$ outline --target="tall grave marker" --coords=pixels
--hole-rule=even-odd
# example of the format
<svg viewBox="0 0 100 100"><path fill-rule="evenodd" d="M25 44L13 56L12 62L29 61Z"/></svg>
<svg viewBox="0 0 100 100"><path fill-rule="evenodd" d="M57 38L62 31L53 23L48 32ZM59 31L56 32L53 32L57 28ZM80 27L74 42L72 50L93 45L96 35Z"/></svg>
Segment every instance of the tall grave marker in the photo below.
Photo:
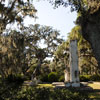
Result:
<svg viewBox="0 0 100 100"><path fill-rule="evenodd" d="M70 59L69 57L70 61L70 82L66 83L67 88L68 86L75 87L80 87L79 73L78 64L78 55L77 44L77 40L71 40L70 43Z"/></svg>

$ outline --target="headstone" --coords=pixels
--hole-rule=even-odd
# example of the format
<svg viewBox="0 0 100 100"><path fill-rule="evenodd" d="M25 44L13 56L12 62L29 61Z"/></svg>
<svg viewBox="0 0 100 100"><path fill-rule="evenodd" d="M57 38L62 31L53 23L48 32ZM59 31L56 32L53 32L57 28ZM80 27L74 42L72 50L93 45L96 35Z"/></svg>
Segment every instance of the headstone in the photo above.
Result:
<svg viewBox="0 0 100 100"><path fill-rule="evenodd" d="M65 71L64 69L65 79L64 83L65 81L65 83L70 82L70 72L68 71L70 71L68 67L66 67Z"/></svg>
<svg viewBox="0 0 100 100"><path fill-rule="evenodd" d="M78 55L77 44L77 40L71 40L70 43L70 82L72 87L80 87L79 73L78 64Z"/></svg>
<svg viewBox="0 0 100 100"><path fill-rule="evenodd" d="M29 84L32 86L34 86L38 84L42 83L40 80L35 77L35 78L31 80L33 81Z"/></svg>

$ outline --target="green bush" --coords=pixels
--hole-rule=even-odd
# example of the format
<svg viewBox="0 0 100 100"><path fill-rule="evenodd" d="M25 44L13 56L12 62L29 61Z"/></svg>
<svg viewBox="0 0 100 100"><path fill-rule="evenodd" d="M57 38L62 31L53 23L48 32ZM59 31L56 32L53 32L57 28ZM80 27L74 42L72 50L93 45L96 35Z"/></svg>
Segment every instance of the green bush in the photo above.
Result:
<svg viewBox="0 0 100 100"><path fill-rule="evenodd" d="M100 75L91 75L90 80L93 81L100 81Z"/></svg>
<svg viewBox="0 0 100 100"><path fill-rule="evenodd" d="M92 81L90 79L91 75L80 75L80 80L81 82L85 82Z"/></svg>
<svg viewBox="0 0 100 100"><path fill-rule="evenodd" d="M43 74L39 76L39 79L43 82L56 82L54 81L64 82L64 75L60 75L62 76L58 75L58 73L54 72L52 72L48 74Z"/></svg>
<svg viewBox="0 0 100 100"><path fill-rule="evenodd" d="M13 81L11 77L13 76L10 77L9 75L9 77L11 78L6 78L5 80L1 80L0 87L0 100L19 100L17 99L13 99L17 96L17 92L19 92L20 91L22 86L22 82L17 82L20 80L18 79L16 83L15 78Z"/></svg>
<svg viewBox="0 0 100 100"><path fill-rule="evenodd" d="M88 93L87 93L83 91L84 92L79 92L74 89L70 90L69 90L65 88L63 89L59 88L61 89L53 88L39 88L31 86L25 86L19 85L19 86L15 83L9 83L11 84L3 83L1 84L0 85L0 100L89 100L88 97Z"/></svg>
<svg viewBox="0 0 100 100"><path fill-rule="evenodd" d="M88 98L87 94L83 93L75 92L76 91L71 91L67 89L57 89L43 88L36 88L30 87L32 88L27 88L27 89L21 92L20 91L20 95L19 93L16 99L17 100L88 100Z"/></svg>
<svg viewBox="0 0 100 100"><path fill-rule="evenodd" d="M100 81L100 75L80 75L80 80L81 82L84 81L82 82L94 81Z"/></svg>
<svg viewBox="0 0 100 100"><path fill-rule="evenodd" d="M9 83L13 83L11 82L18 83L23 83L24 81L24 77L21 75L20 74L16 75L10 74L11 75L7 75L9 76L5 78L5 81Z"/></svg>
<svg viewBox="0 0 100 100"><path fill-rule="evenodd" d="M29 76L30 75L25 75L24 78L24 80L28 81L26 80L31 80L31 75Z"/></svg>
<svg viewBox="0 0 100 100"><path fill-rule="evenodd" d="M48 74L44 74L39 77L42 82L48 82Z"/></svg>
<svg viewBox="0 0 100 100"><path fill-rule="evenodd" d="M52 72L48 74L48 82L54 82L58 81L58 77L59 78L57 73L56 72Z"/></svg>
<svg viewBox="0 0 100 100"><path fill-rule="evenodd" d="M64 82L64 75L62 75L61 77L60 75L59 82Z"/></svg>

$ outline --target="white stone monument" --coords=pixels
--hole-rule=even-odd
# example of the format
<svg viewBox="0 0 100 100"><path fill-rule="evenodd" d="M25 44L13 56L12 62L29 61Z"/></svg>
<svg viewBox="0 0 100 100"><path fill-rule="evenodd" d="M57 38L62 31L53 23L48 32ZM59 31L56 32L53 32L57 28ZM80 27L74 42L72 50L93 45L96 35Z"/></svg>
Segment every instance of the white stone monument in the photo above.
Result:
<svg viewBox="0 0 100 100"><path fill-rule="evenodd" d="M65 71L64 69L65 79L65 83L70 82L70 72L69 67L66 66Z"/></svg>
<svg viewBox="0 0 100 100"><path fill-rule="evenodd" d="M77 40L71 40L70 43L70 82L68 83L66 83L66 87L70 87L68 86L75 87L80 87L79 73L78 64L78 55L77 44Z"/></svg>

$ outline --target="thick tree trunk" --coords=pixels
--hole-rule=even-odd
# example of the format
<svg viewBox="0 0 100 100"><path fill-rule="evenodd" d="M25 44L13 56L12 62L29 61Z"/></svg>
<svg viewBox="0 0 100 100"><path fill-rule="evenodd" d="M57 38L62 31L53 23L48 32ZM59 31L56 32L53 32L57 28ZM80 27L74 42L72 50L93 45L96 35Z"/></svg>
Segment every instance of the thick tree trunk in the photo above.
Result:
<svg viewBox="0 0 100 100"><path fill-rule="evenodd" d="M83 17L81 22L82 30L82 34L85 39L90 43L93 50L93 52L98 62L99 69L100 67L100 10L98 11L93 14L88 15L87 17L85 16Z"/></svg>

